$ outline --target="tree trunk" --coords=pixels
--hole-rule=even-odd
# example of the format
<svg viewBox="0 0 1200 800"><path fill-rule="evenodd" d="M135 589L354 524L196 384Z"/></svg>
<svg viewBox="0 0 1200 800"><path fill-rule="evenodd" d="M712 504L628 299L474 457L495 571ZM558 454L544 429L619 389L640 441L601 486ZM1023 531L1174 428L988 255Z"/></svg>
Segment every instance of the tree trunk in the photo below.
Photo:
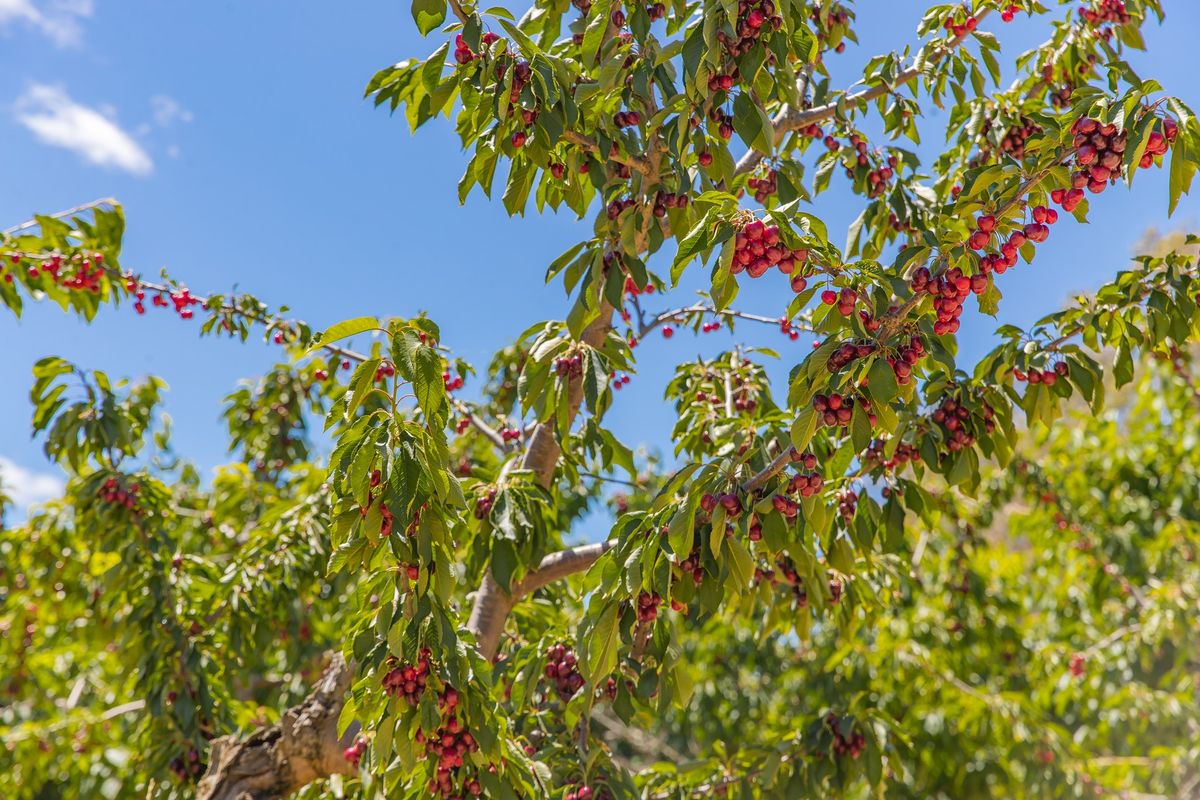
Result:
<svg viewBox="0 0 1200 800"><path fill-rule="evenodd" d="M337 724L347 691L351 685L353 670L341 655L335 653L310 695L299 704L287 710L278 724L258 730L242 740L229 736L213 740L208 770L197 787L197 800L270 800L287 797L308 783L336 773L349 774L354 771L341 752L355 736L358 726L354 725L340 741L337 735Z"/></svg>

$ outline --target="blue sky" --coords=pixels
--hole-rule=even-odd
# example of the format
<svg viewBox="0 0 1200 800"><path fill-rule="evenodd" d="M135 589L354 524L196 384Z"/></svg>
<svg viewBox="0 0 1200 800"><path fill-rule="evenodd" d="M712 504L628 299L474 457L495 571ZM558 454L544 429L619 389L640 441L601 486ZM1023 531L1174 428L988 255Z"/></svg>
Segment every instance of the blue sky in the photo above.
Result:
<svg viewBox="0 0 1200 800"><path fill-rule="evenodd" d="M164 265L198 292L245 289L273 304L283 303L317 327L362 314L409 315L425 309L441 324L446 344L482 368L493 351L538 319L562 318L568 305L560 287L541 284L547 262L591 229L569 215L509 219L500 204L477 194L459 207L455 188L466 161L445 119L410 135L405 124L361 99L363 86L376 69L408 56L426 56L441 42L418 37L404 1L170 3L128 0L0 0L0 226L111 194L125 203L129 223L124 264L151 275ZM179 451L207 470L225 459L219 404L239 379L260 374L279 354L269 346L197 338L195 326L164 313L136 319L130 310L109 311L88 327L49 306L30 306L21 321L0 314L0 466L24 502L55 491L55 473L28 436L30 365L44 355L57 354L116 376L162 375L171 387L167 400ZM1117 271L1147 228L1166 224L1166 174L1142 172L1132 191L1112 190L1094 205L1089 227L1065 221L1039 250L1038 262L1006 280L1000 318L966 320L960 340L966 360L990 348L994 329L1003 322L1025 325ZM674 362L741 342L781 348L778 376L805 353L812 340L790 343L773 330L742 328L737 333L652 339L639 348L640 371L619 397L608 423L629 442L662 447L674 415L661 398ZM1150 52L1132 55L1134 66L1195 107L1200 107L1200 80L1189 58L1200 23L1200 2L1167 0L1168 21L1145 30ZM912 43L922 4L913 0L866 0L858 3L861 44L831 61L837 86L852 82L869 56ZM1009 60L1045 37L1044 26L989 20ZM814 210L841 232L862 206L835 182ZM744 286L738 308L775 315L787 298L775 281ZM1186 197L1170 226L1200 228L1200 200ZM927 119L924 155L941 140L942 122ZM685 287L673 299L690 300Z"/></svg>

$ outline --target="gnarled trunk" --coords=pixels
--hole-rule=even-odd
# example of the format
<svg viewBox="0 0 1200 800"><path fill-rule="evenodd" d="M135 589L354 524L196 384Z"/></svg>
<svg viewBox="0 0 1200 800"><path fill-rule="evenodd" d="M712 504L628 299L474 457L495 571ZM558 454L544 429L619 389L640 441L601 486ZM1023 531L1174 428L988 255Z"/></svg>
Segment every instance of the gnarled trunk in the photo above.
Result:
<svg viewBox="0 0 1200 800"><path fill-rule="evenodd" d="M287 797L308 783L336 773L349 774L354 771L343 755L343 750L353 738L357 724L340 740L336 729L346 693L352 681L353 670L340 654L333 654L330 663L309 695L302 702L286 711L279 723L259 730L241 740L231 736L213 740L208 770L197 788L197 800L270 800Z"/></svg>

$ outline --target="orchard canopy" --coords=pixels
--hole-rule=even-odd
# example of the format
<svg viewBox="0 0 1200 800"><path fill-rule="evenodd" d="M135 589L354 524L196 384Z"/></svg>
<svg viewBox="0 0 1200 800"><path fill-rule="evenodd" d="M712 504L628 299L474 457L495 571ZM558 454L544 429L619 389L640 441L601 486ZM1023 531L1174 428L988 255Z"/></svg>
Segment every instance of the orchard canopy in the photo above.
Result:
<svg viewBox="0 0 1200 800"><path fill-rule="evenodd" d="M13 798L679 798L1194 798L1200 796L1200 509L1199 240L1178 234L1130 263L1109 263L1102 287L1026 329L1001 326L986 357L964 364L956 349L964 306L996 315L1007 284L1038 281L1041 244L1150 170L1166 170L1171 212L1200 164L1200 120L1125 58L1164 17L1163 0L976 0L928 7L915 48L877 55L852 87L834 86L825 67L887 3L796 0L538 1L526 9L414 0L411 17L435 50L367 75L366 97L412 129L445 114L466 150L458 196L495 195L511 215L553 210L591 220L585 237L545 269L567 298L481 365L455 355L455 332L430 318L353 318L319 332L248 294L212 295L122 260L122 206L108 199L15 225L0 238L0 302L10 312L47 301L87 320L113 312L178 316L206 336L273 341L281 363L228 396L223 412L234 460L205 479L171 445L156 377L129 379L49 356L32 366L32 430L69 479L63 494L0 532L0 793ZM679 419L660 458L641 456L606 427L606 412L637 366L639 341L759 323L819 342L781 355L749 346L679 364L668 386L625 388L650 404L662 388ZM852 187L862 210L846 235L822 222L822 194L834 183ZM1044 28L1044 44L1017 56L1001 50L1006 24L1018 16ZM739 308L738 291L750 281L771 282L774 308ZM702 298L671 294L685 274L705 276ZM909 143L945 139L937 160L921 163ZM785 385L767 381L764 363L792 361Z"/></svg>

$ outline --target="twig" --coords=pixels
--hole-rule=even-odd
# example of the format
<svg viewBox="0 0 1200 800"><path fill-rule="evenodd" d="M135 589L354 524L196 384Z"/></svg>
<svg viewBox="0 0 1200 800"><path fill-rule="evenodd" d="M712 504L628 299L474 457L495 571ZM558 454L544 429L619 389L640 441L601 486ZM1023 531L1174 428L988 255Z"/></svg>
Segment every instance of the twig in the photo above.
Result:
<svg viewBox="0 0 1200 800"><path fill-rule="evenodd" d="M488 439L498 448L503 451L509 451L509 444L498 432L470 410L468 406L463 402L456 399L453 404L463 415L484 437Z"/></svg>
<svg viewBox="0 0 1200 800"><path fill-rule="evenodd" d="M729 309L718 309L713 306L697 304L661 312L646 322L639 321L640 325L637 337L641 339L658 327L668 322L677 322L692 314L707 314L718 317L725 317L743 319L748 321L776 326L781 326L785 320L778 317L771 317ZM798 325L788 322L792 329L804 331L813 331L810 327Z"/></svg>
<svg viewBox="0 0 1200 800"><path fill-rule="evenodd" d="M118 204L115 198L107 197L99 199L62 211L52 214L39 216L57 219L72 216L81 212L107 205L114 206ZM10 235L29 228L36 227L42 223L35 217L3 231L4 236Z"/></svg>

